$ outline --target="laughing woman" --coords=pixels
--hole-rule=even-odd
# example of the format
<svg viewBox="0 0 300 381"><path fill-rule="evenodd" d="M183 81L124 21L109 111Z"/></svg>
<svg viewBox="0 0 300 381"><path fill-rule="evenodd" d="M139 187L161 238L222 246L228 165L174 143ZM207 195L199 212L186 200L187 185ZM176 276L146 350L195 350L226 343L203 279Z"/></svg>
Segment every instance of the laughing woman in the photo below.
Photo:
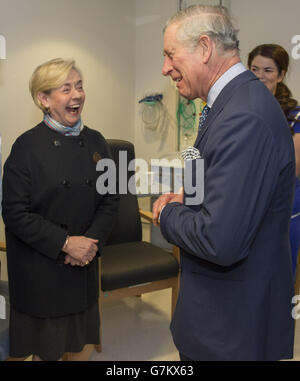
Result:
<svg viewBox="0 0 300 381"><path fill-rule="evenodd" d="M73 61L55 59L41 65L34 71L30 83L30 89L34 102L44 113L43 122L18 137L4 166L3 187L3 219L5 224L11 311L10 326L10 357L25 357L33 354L33 360L56 361L66 352L71 353L70 358L75 359L77 353L81 352L86 344L99 344L98 279L98 258L112 228L118 209L118 197L106 194L101 196L96 190L96 180L99 175L96 171L96 161L100 158L110 157L108 146L103 136L98 132L83 125L81 114L85 99L81 74Z"/></svg>

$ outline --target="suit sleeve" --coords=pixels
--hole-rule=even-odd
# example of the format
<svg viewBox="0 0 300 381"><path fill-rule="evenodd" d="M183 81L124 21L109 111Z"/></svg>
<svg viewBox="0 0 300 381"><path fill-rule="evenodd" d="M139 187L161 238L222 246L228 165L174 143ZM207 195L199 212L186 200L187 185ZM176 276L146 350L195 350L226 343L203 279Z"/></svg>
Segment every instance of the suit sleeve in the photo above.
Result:
<svg viewBox="0 0 300 381"><path fill-rule="evenodd" d="M233 117L223 120L222 125L213 126L208 144L206 157L209 164L205 163L204 186L204 199L202 204L196 211L179 203L168 204L162 212L160 222L162 233L167 240L183 249L190 254L213 263L223 266L229 266L245 258L270 202L279 175L278 154L275 147L274 140L267 126L255 114L237 114Z"/></svg>
<svg viewBox="0 0 300 381"><path fill-rule="evenodd" d="M11 153L4 166L3 185L3 191L2 214L6 229L13 233L16 237L42 254L45 255L51 259L56 260L66 239L66 233L63 229L47 220L32 210L31 199L31 195L34 190L32 188L30 167L28 164L28 154L30 147L24 143L24 139L19 138L13 146Z"/></svg>

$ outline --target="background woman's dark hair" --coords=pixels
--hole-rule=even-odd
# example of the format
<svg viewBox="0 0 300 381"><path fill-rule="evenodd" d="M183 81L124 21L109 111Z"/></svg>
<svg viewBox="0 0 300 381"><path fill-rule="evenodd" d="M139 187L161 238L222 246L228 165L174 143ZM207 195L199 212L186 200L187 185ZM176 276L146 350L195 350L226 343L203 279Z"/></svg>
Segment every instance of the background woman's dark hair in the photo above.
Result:
<svg viewBox="0 0 300 381"><path fill-rule="evenodd" d="M248 56L248 66L250 70L251 68L252 62L255 57L259 55L268 58L272 59L275 63L277 67L280 76L283 70L287 73L289 66L289 56L285 49L279 45L273 44L264 44L258 46L251 51ZM275 96L280 104L282 109L286 116L289 121L294 121L294 118L289 117L289 113L296 108L298 104L297 100L292 98L292 94L290 90L282 80L277 86Z"/></svg>

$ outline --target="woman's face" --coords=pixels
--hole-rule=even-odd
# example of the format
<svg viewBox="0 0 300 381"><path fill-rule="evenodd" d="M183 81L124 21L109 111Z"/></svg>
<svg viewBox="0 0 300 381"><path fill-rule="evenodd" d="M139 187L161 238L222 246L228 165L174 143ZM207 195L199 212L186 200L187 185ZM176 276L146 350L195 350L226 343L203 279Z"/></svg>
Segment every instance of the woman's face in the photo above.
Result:
<svg viewBox="0 0 300 381"><path fill-rule="evenodd" d="M257 55L252 61L250 69L267 87L271 91L274 96L276 92L277 84L282 81L285 75L285 71L279 72L277 67L273 59L261 56L262 55Z"/></svg>
<svg viewBox="0 0 300 381"><path fill-rule="evenodd" d="M71 70L68 76L63 85L59 88L51 91L49 95L41 93L40 98L41 101L46 108L48 108L50 116L57 121L63 125L68 126L73 126L77 123L81 116L81 113L84 105L85 97L85 93L82 84L82 80L79 74L76 70Z"/></svg>

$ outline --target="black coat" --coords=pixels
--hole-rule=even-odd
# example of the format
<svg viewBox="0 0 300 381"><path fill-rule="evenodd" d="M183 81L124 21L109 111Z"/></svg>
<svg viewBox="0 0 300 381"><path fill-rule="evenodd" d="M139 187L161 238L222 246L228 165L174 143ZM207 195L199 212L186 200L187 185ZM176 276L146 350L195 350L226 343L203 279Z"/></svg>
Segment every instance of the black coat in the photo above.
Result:
<svg viewBox="0 0 300 381"><path fill-rule="evenodd" d="M99 158L110 157L108 146L103 136L98 132L85 127L79 137L67 137L48 128L43 122L19 137L14 144L4 167L3 186L3 219L5 224L7 251L9 286L11 306L20 312L39 317L55 317L83 311L96 302L99 294L98 277L98 261L97 256L88 266L78 267L64 264L64 253L60 251L68 235L82 235L99 240L99 255L112 229L118 209L118 196L97 194L96 182L100 173L96 171L96 163Z"/></svg>

